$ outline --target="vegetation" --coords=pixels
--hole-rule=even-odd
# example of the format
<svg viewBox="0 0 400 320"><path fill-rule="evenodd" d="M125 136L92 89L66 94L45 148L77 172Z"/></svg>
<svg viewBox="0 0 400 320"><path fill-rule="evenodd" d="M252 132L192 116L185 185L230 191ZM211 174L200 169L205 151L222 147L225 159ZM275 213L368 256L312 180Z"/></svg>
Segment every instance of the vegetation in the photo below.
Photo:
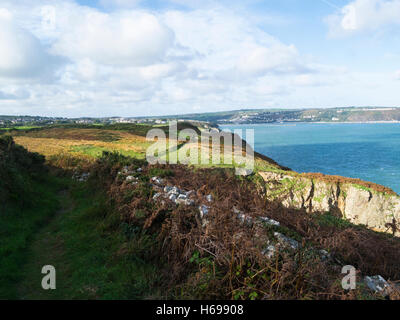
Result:
<svg viewBox="0 0 400 320"><path fill-rule="evenodd" d="M156 265L143 260L154 243L154 239L145 233L123 222L118 214L106 200L105 190L98 187L94 180L92 184L75 184L69 179L61 178L50 174L44 165L44 158L15 145L11 137L2 137L0 141L0 158L2 182L0 195L2 196L0 218L0 299L128 299L135 299L147 297L153 293L153 286L157 280ZM41 289L41 268L47 264L55 265L57 272L57 290L47 291ZM127 163L128 159L114 153L105 153L105 158L99 159L99 165L111 166L116 163L120 164Z"/></svg>
<svg viewBox="0 0 400 320"><path fill-rule="evenodd" d="M25 149L14 144L12 138L7 136L0 138L0 235L0 298L15 298L17 294L15 285L21 278L23 274L20 267L26 261L26 251L34 235L51 217L58 208L57 193L64 186L61 181L49 175L44 164L44 157L37 154L28 153Z"/></svg>
<svg viewBox="0 0 400 320"><path fill-rule="evenodd" d="M350 299L379 298L362 286L353 291L345 291L340 287L341 271L335 260L355 265L362 275L380 274L389 279L398 279L398 272L400 243L398 239L377 233L341 220L329 213L312 215L300 210L287 209L263 196L261 182L257 176L237 177L232 167L196 168L183 165L150 165L142 158L148 142L138 133L141 129L126 126L118 129L102 128L55 128L12 132L0 137L0 211L0 298L41 299L141 299L150 298L195 299ZM179 204L155 195L164 191L163 185L176 186L183 190L193 190L194 205ZM57 268L57 290L41 290L41 266L50 264ZM298 241L299 248L295 250L277 246L275 255L269 259L262 253L268 246L279 243L277 232ZM282 172L283 168L267 158L260 158L256 166ZM205 221L199 215L198 205L210 206ZM279 226L262 223L261 218L266 216L279 222ZM320 249L328 250L332 258L327 262L320 253ZM288 179L285 183L293 189L303 186ZM164 184L159 187L152 177L162 178ZM238 217L237 210L246 216L242 223ZM11 134L16 141L37 154L15 144ZM212 203L206 198L212 194ZM78 179L84 174L88 179Z"/></svg>
<svg viewBox="0 0 400 320"><path fill-rule="evenodd" d="M93 162L96 158L100 157L103 151L113 152L117 151L125 155L141 158L144 158L146 149L152 142L147 142L144 137L136 135L123 131L114 131L98 129L57 128L51 128L24 132L20 131L11 133L15 141L32 152L36 152L46 156L50 163L59 166L64 162L67 168L71 169L78 164L85 165Z"/></svg>
<svg viewBox="0 0 400 320"><path fill-rule="evenodd" d="M26 276L19 284L20 298L29 299L140 299L159 296L155 286L159 278L154 258L148 255L154 243L154 238L134 227L123 222L117 212L107 203L105 195L98 191L95 195L90 185L84 184L71 184L63 204L63 211L48 225L39 233L27 257L28 262L23 269ZM54 265L57 271L57 290L41 290L40 283L43 275L39 272L44 262ZM50 233L52 238L47 238Z"/></svg>

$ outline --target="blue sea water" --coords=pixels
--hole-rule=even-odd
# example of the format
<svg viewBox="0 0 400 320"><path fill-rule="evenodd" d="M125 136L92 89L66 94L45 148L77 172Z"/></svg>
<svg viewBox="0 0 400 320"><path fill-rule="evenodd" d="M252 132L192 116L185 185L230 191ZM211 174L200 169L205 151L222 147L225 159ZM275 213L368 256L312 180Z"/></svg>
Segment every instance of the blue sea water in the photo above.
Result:
<svg viewBox="0 0 400 320"><path fill-rule="evenodd" d="M256 151L270 157L280 164L298 172L320 172L326 174L338 175L356 178L377 183L392 188L395 192L400 193L400 123L365 123L361 124L349 123L317 124L298 123L296 124L267 124L245 125L224 125L220 128L224 130L244 129L254 129L255 142L254 146Z"/></svg>

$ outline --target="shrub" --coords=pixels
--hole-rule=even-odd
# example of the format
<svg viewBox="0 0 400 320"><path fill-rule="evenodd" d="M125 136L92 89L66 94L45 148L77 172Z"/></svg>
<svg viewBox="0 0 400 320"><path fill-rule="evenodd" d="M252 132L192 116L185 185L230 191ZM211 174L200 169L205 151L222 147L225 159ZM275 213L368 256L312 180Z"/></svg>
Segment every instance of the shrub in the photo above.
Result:
<svg viewBox="0 0 400 320"><path fill-rule="evenodd" d="M20 206L24 206L34 200L30 197L33 180L41 180L46 171L46 167L44 166L45 158L37 153L31 153L22 147L15 144L11 136L5 135L0 138L0 199L4 207L9 200Z"/></svg>

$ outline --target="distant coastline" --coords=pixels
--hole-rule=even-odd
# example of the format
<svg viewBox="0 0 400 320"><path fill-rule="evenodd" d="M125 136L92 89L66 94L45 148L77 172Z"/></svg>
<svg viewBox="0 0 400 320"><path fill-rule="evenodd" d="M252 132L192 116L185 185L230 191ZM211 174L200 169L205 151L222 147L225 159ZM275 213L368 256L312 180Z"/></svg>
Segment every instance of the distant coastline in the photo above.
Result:
<svg viewBox="0 0 400 320"><path fill-rule="evenodd" d="M246 123L247 122L233 123L220 123L217 125L222 126L243 125L268 125L266 124L275 125L287 125L306 124L395 124L399 123L400 125L400 121L346 121L340 121L342 122L337 121L333 122L334 121L328 121L308 122L304 121L298 122L294 122L288 121L286 122L263 122L265 123L260 122L254 123L250 122Z"/></svg>
<svg viewBox="0 0 400 320"><path fill-rule="evenodd" d="M192 114L150 116L126 117L83 117L73 118L53 117L31 116L10 116L0 115L0 128L22 127L67 124L91 124L98 125L105 124L122 123L151 124L149 125L166 124L169 120L186 121L204 125L208 124L212 126L218 125L259 124L286 124L309 123L400 123L400 107L342 107L340 108L287 109L244 109L231 111L211 112Z"/></svg>

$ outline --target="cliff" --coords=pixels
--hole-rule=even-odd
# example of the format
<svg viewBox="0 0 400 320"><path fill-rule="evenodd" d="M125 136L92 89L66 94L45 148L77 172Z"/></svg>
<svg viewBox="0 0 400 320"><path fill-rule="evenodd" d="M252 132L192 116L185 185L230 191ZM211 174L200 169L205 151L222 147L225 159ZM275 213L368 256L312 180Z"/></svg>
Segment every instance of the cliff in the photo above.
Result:
<svg viewBox="0 0 400 320"><path fill-rule="evenodd" d="M347 220L352 223L364 225L373 230L377 231L390 233L400 237L400 233L397 227L397 223L400 219L400 196L393 192L392 190L385 187L357 179L353 179L336 176L329 176L321 174L301 174L291 171L278 171L271 172L258 172L266 183L265 188L266 197L270 200L278 200L287 208L303 209L310 213L321 212L330 212Z"/></svg>

